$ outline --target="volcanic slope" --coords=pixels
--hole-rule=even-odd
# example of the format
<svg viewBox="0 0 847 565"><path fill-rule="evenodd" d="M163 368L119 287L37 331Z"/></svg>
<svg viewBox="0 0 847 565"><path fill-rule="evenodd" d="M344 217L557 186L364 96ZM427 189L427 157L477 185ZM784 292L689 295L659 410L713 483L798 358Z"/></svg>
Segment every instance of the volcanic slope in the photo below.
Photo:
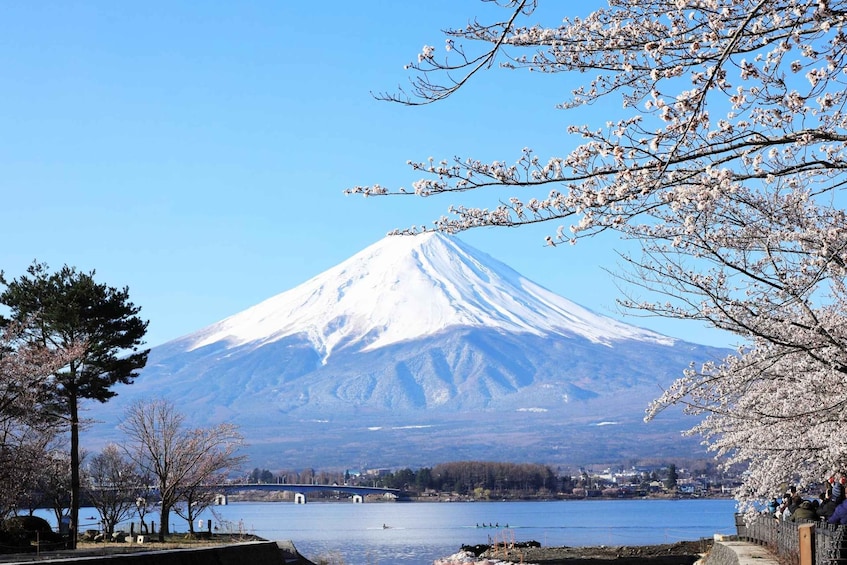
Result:
<svg viewBox="0 0 847 565"><path fill-rule="evenodd" d="M526 279L511 268L451 236L432 234L387 237L305 283L212 325L151 350L148 364L134 385L118 388L119 396L97 410L98 428L106 438L130 401L159 395L175 401L193 425L210 425L224 420L239 424L250 443L251 460L259 467L422 466L450 460L481 459L573 463L617 461L632 457L697 454L697 442L681 438L680 431L695 423L673 412L647 425L642 422L645 407L693 361L722 358L727 351L683 342L594 313Z"/></svg>

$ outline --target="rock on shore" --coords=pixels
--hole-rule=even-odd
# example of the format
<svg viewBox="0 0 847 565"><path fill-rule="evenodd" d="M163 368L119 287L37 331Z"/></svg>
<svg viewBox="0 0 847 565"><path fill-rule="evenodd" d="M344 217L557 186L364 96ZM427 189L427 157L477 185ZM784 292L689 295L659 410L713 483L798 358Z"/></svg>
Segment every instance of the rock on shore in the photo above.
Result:
<svg viewBox="0 0 847 565"><path fill-rule="evenodd" d="M489 548L477 555L471 551L462 551L434 562L434 565L510 565L514 563L521 563L525 565L597 565L597 560L614 561L614 565L692 565L708 552L712 545L712 539L646 546L606 546L582 547L501 547Z"/></svg>

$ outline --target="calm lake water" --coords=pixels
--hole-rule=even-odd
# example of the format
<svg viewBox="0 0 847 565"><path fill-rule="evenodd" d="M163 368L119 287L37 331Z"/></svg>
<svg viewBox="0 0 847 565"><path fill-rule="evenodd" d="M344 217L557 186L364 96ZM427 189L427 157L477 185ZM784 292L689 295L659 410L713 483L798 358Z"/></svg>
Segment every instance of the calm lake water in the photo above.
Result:
<svg viewBox="0 0 847 565"><path fill-rule="evenodd" d="M301 554L313 561L324 555L341 558L346 565L431 565L434 560L457 552L461 545L487 543L492 540L537 541L546 546L644 545L710 538L716 533L734 534L734 500L605 500L526 502L383 503L313 502L300 506L289 502L237 503L215 507L203 513L202 520L212 519L223 531L244 531L271 540L292 540ZM186 522L172 513L171 524L178 531L187 531ZM82 529L86 527L86 518L97 515L88 508L80 511Z"/></svg>

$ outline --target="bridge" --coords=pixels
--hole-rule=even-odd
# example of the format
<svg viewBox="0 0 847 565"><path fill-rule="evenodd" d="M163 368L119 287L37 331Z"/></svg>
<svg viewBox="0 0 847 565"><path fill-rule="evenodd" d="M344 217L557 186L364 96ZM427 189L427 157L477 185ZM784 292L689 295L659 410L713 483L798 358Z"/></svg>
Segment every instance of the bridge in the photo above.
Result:
<svg viewBox="0 0 847 565"><path fill-rule="evenodd" d="M225 492L216 497L216 504L227 504L226 492L241 490L268 491L287 491L295 493L295 503L304 505L307 501L306 493L321 491L327 491L350 494L353 503L363 503L366 496L371 495L377 495L385 497L401 498L405 495L401 490L388 488L345 485L337 485L277 483L227 483L213 486Z"/></svg>

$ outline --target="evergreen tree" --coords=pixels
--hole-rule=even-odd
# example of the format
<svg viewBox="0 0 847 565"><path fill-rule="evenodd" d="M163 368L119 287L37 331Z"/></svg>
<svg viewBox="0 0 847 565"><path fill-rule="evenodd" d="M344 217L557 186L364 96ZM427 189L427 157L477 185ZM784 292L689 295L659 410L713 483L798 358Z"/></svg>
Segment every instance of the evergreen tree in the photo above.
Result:
<svg viewBox="0 0 847 565"><path fill-rule="evenodd" d="M678 480L678 475L676 467L673 463L668 468L668 472L666 480L665 485L668 490L672 490L676 489Z"/></svg>
<svg viewBox="0 0 847 565"><path fill-rule="evenodd" d="M415 477L415 483L419 491L424 491L425 489L432 488L433 482L432 472L431 468L426 467L418 470Z"/></svg>
<svg viewBox="0 0 847 565"><path fill-rule="evenodd" d="M10 322L28 322L27 340L50 349L62 350L82 346L82 353L53 375L50 388L53 397L52 408L56 416L65 420L70 430L71 488L70 522L71 532L75 532L78 525L80 483L79 412L81 399L91 399L104 402L117 394L110 388L117 383L131 384L139 369L144 368L149 350L140 350L148 323L137 316L141 309L130 302L127 288L119 289L94 282L94 271L86 274L66 265L60 271L50 274L47 264L33 263L24 276L9 282L0 272L0 283L6 287L0 295L0 302L11 310L10 319L1 319L4 325ZM73 547L76 543L75 536L71 536Z"/></svg>

